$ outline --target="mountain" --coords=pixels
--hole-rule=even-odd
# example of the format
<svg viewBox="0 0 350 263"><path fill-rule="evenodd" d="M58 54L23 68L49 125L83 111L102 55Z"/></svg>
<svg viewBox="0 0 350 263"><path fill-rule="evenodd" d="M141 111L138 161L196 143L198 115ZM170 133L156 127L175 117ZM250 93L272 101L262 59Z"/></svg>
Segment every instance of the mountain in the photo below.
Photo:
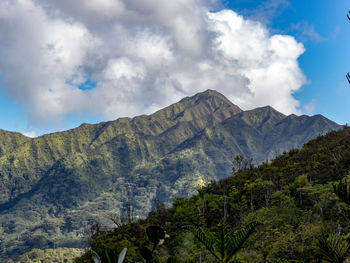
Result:
<svg viewBox="0 0 350 263"><path fill-rule="evenodd" d="M258 164L292 148L299 148L309 140L330 131L340 129L339 125L319 115L313 116L286 116L269 107L258 108L250 111L243 111L218 92L210 90L188 97L149 116L144 115L133 118L123 118L94 125L85 123L75 129L46 135L31 139L17 133L0 131L0 258L15 257L33 248L70 247L82 247L87 227L97 220L103 225L111 225L110 217L117 215L125 216L126 204L131 202L135 217L143 217L159 202L169 203L178 196L190 196L196 188L210 181L224 178L230 175L234 157L240 155L253 158L253 162Z"/></svg>

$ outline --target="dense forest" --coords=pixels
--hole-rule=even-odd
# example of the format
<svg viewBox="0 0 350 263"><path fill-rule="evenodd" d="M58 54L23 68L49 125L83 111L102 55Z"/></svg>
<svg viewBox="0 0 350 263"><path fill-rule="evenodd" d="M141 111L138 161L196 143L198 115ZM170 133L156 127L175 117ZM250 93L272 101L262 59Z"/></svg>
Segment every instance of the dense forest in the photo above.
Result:
<svg viewBox="0 0 350 263"><path fill-rule="evenodd" d="M200 241L194 230L200 230L212 236L218 235L223 225L231 232L238 231L253 222L259 222L254 231L242 245L231 262L345 262L349 252L350 224L349 226L350 212L349 178L350 170L350 127L345 127L341 130L328 133L309 142L300 150L292 150L279 156L272 161L263 163L257 167L253 167L247 158L237 157L233 161L232 176L198 189L198 193L187 199L180 198L174 201L172 207L168 208L160 203L155 211L150 213L147 218L139 221L120 224L112 231L105 231L96 225L91 231L89 241L90 249L80 258L75 259L75 263L93 262L91 253L97 252L103 262L107 262L107 251L111 250L117 255L126 247L127 252L124 262L143 262L141 247L153 247L145 231L149 225L163 228L166 234L164 242L154 250L154 262L221 262Z"/></svg>

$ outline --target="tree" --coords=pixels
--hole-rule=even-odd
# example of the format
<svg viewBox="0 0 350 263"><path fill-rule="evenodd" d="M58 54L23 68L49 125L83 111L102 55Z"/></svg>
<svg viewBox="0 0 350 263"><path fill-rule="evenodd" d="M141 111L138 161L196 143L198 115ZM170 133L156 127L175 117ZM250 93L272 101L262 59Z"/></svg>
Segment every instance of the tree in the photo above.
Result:
<svg viewBox="0 0 350 263"><path fill-rule="evenodd" d="M233 234L229 228L226 224L218 224L219 232L217 236L215 236L205 228L194 227L193 225L188 225L184 227L186 229L192 232L196 238L200 241L213 256L223 263L233 263L238 261L233 258L237 251L241 248L243 244L251 234L255 231L255 227L261 223L253 222L242 228L240 231Z"/></svg>
<svg viewBox="0 0 350 263"><path fill-rule="evenodd" d="M232 173L233 175L236 171L235 166L237 166L238 170L245 169L249 168L250 169L254 168L253 162L253 158L249 157L245 157L242 155L236 155L233 161Z"/></svg>
<svg viewBox="0 0 350 263"><path fill-rule="evenodd" d="M244 159L245 158L241 155L236 155L234 159L235 164L238 166L238 170L241 170L241 166Z"/></svg>

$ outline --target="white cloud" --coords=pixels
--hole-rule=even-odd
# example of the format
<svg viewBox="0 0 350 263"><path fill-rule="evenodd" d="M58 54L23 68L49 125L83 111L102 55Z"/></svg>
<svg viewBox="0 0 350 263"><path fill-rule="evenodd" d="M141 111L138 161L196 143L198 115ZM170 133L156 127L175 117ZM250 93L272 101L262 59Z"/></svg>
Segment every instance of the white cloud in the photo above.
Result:
<svg viewBox="0 0 350 263"><path fill-rule="evenodd" d="M32 123L47 125L60 120L71 113L87 112L95 116L99 115L109 119L151 112L188 95L208 89L215 89L227 96L235 103L245 109L249 109L268 104L285 113L298 113L299 102L291 95L305 83L305 78L300 69L297 60L304 51L303 45L290 36L282 35L271 35L263 24L245 19L232 11L209 12L213 1L187 0L162 1L154 0L75 0L1 0L0 5L0 37L0 51L0 70L2 84L7 90L13 100L22 105L29 112ZM79 89L79 85L90 79L96 83L96 87L85 90Z"/></svg>
<svg viewBox="0 0 350 263"><path fill-rule="evenodd" d="M40 121L49 122L70 112L81 109L80 101L84 93L74 85L68 84L80 82L84 73L81 69L83 59L94 41L84 26L76 22L68 23L62 20L48 17L42 8L29 0L9 1L5 0L0 2L0 36L0 69L2 77L2 83L9 92L10 96L18 103L23 105L31 111L31 117L33 121Z"/></svg>
<svg viewBox="0 0 350 263"><path fill-rule="evenodd" d="M22 131L21 133L25 136L27 137L34 138L38 136L36 132L34 131Z"/></svg>
<svg viewBox="0 0 350 263"><path fill-rule="evenodd" d="M317 103L316 99L312 99L311 101L303 106L303 112L307 115L313 115L315 111Z"/></svg>

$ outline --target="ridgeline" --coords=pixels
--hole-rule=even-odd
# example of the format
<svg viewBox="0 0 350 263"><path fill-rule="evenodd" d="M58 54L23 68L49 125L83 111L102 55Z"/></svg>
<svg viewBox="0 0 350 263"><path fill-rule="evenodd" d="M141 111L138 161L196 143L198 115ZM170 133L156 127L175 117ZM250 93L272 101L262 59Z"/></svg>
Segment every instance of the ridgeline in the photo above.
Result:
<svg viewBox="0 0 350 263"><path fill-rule="evenodd" d="M312 116L286 116L269 107L258 108L250 111L243 111L218 92L209 90L184 99L149 116L144 115L133 118L121 118L117 120L95 124L84 124L72 130L45 135L31 139L17 133L0 131L0 261L10 257L14 259L18 256L34 248L45 249L60 247L83 247L85 243L86 231L93 222L98 221L105 227L114 225L110 218L117 214L123 217L128 209L128 204L132 204L134 219L145 217L160 201L169 205L176 197L189 197L200 187L211 181L226 178L231 174L232 162L237 155L245 157L249 164L257 164L272 159L278 155L293 148L299 148L309 140L333 130L337 130L342 127L320 115Z"/></svg>

